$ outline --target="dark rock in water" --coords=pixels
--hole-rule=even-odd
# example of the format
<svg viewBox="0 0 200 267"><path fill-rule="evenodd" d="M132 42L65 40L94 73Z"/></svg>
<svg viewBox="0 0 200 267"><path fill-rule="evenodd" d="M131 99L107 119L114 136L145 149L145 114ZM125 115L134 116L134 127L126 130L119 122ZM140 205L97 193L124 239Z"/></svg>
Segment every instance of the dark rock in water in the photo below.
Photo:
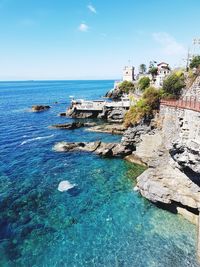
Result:
<svg viewBox="0 0 200 267"><path fill-rule="evenodd" d="M33 106L32 106L31 110L34 112L38 112L45 111L51 108L50 106L46 105L35 105Z"/></svg>
<svg viewBox="0 0 200 267"><path fill-rule="evenodd" d="M65 129L71 130L76 129L83 127L89 127L96 126L96 123L91 123L93 122L89 123L77 122L71 122L73 123L59 124L53 125L51 126L52 128Z"/></svg>
<svg viewBox="0 0 200 267"><path fill-rule="evenodd" d="M58 115L60 116L67 116L66 112L63 112Z"/></svg>

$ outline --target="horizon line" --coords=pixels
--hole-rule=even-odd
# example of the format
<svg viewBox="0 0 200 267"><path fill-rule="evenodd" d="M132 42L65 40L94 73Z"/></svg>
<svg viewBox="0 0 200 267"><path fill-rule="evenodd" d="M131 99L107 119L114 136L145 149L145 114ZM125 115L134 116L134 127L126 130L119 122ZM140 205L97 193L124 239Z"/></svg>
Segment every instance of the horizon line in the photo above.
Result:
<svg viewBox="0 0 200 267"><path fill-rule="evenodd" d="M121 80L118 78L113 79L115 78L104 79L100 79L100 78L98 79L28 79L12 80L0 80L0 84L2 82L31 82L46 81L110 81Z"/></svg>

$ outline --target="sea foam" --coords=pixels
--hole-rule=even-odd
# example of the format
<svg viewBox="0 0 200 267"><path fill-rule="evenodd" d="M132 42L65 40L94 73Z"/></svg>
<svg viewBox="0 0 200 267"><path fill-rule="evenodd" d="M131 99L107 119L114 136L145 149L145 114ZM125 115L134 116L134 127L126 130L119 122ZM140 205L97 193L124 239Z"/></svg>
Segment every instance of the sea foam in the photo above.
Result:
<svg viewBox="0 0 200 267"><path fill-rule="evenodd" d="M22 145L35 141L39 140L46 139L50 138L54 136L54 134L48 136L44 136L40 137L41 136L29 139L26 140L21 143L20 145Z"/></svg>

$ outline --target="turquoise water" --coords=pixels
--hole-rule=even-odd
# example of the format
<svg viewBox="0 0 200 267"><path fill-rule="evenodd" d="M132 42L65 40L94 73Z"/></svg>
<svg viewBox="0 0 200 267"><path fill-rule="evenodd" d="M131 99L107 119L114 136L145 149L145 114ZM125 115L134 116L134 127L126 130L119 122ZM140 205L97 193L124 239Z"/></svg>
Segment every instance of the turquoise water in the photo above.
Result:
<svg viewBox="0 0 200 267"><path fill-rule="evenodd" d="M138 193L133 191L134 178L140 173L141 169L120 159L103 159L89 153L57 153L52 150L53 145L59 141L89 141L102 140L106 142L115 142L120 140L120 136L89 132L83 129L69 131L48 129L48 126L55 123L62 123L71 121L71 119L58 117L58 113L64 111L69 102L69 95L81 98L96 99L103 95L108 89L112 88L113 81L46 81L42 82L0 82L0 228L0 266L51 267L55 266L78 267L102 266L133 267L174 267L197 266L195 254L196 228L181 217L159 209L141 197ZM49 104L53 106L49 111L42 113L32 113L27 109L34 104ZM61 192L57 190L59 182L65 180L77 185L73 190L66 192ZM57 100L59 104L52 104Z"/></svg>

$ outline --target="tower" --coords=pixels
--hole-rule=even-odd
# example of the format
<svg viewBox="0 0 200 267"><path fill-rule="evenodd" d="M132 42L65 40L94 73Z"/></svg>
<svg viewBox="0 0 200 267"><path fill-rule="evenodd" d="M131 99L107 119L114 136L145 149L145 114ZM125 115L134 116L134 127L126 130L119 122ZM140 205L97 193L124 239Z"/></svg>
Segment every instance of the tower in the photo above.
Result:
<svg viewBox="0 0 200 267"><path fill-rule="evenodd" d="M134 67L132 66L125 66L123 70L123 81L128 81L133 82L134 80Z"/></svg>

